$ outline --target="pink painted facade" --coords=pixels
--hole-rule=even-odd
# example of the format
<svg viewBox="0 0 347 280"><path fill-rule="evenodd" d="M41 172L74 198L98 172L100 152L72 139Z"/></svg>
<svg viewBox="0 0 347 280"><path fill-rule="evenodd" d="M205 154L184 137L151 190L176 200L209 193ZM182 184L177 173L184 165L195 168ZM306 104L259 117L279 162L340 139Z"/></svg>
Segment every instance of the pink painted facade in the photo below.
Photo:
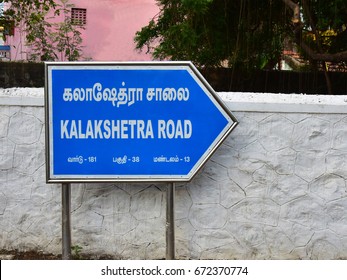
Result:
<svg viewBox="0 0 347 280"><path fill-rule="evenodd" d="M86 23L82 32L83 44L83 56L87 59L97 61L135 61L152 60L151 56L143 52L138 52L135 48L134 38L136 31L138 31L144 26L159 12L159 8L156 4L155 0L100 0L96 1L90 0L71 0L68 2L76 8L86 9ZM27 60L27 52L29 51L25 45L25 35L20 27L16 29L15 35L7 38L6 44L11 46L11 60ZM54 21L60 19L55 17Z"/></svg>

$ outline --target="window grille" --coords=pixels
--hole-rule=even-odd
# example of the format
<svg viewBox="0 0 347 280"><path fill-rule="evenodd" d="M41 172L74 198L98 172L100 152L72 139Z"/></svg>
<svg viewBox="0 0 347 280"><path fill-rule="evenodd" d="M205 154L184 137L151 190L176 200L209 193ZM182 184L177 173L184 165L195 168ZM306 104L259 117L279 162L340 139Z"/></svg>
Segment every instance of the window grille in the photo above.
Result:
<svg viewBox="0 0 347 280"><path fill-rule="evenodd" d="M87 9L79 8L72 8L71 11L71 23L74 25L86 25L87 21L87 17L86 19L87 13Z"/></svg>

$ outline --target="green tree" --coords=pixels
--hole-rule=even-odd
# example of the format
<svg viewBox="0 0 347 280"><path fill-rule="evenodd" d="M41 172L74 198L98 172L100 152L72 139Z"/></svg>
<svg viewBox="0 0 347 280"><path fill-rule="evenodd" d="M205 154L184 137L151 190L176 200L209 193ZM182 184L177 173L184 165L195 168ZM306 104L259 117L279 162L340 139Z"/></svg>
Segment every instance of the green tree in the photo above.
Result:
<svg viewBox="0 0 347 280"><path fill-rule="evenodd" d="M294 42L310 61L312 67L318 66L327 62L338 63L347 63L347 39L346 35L347 15L347 0L326 1L322 0L232 0L156 0L161 10L146 26L136 33L135 40L137 48L152 53L155 59L190 60L199 65L212 66L226 65L234 68L255 69L272 69L281 57L284 47L285 39Z"/></svg>
<svg viewBox="0 0 347 280"><path fill-rule="evenodd" d="M315 61L322 61L338 63L342 62L347 63L347 1L343 0L325 1L303 0L299 2L291 0L282 0L293 12L292 17L292 27L293 37L295 41L301 48L303 52L309 58Z"/></svg>
<svg viewBox="0 0 347 280"><path fill-rule="evenodd" d="M15 26L23 25L28 32L29 33L35 28L38 22L44 19L44 15L51 9L55 9L57 5L54 0L0 0L0 1L5 3L9 6L3 13L1 20L1 25L8 31L12 29Z"/></svg>
<svg viewBox="0 0 347 280"><path fill-rule="evenodd" d="M162 0L158 1L160 8L159 14L137 33L135 39L138 49L146 48L156 59L191 60L199 65L214 66L226 65L231 66L243 66L248 69L269 67L278 61L282 47L284 30L282 25L278 24L283 18L284 10L280 10L282 3L277 1L237 1L215 0ZM273 13L274 10L281 11L281 13ZM259 52L260 47L263 51Z"/></svg>
<svg viewBox="0 0 347 280"><path fill-rule="evenodd" d="M9 9L4 11L1 21L5 30L9 30L14 27L19 27L26 33L26 45L30 46L31 50L29 56L29 60L38 61L71 60L77 60L81 58L82 50L81 26L76 26L72 24L69 14L69 9L73 6L66 0L60 0L59 2L52 0L2 0L10 4ZM64 18L62 22L55 23L51 23L49 15L52 17L60 15Z"/></svg>
<svg viewBox="0 0 347 280"><path fill-rule="evenodd" d="M54 30L50 35L53 44L57 47L57 51L61 54L60 60L64 60L73 61L79 60L82 56L82 43L81 30L84 27L74 25L71 20L70 11L74 5L70 4L68 0L61 0L61 5L59 11L64 17L64 21L59 23L53 24Z"/></svg>
<svg viewBox="0 0 347 280"><path fill-rule="evenodd" d="M292 10L291 34L293 39L300 48L305 57L310 60L311 66L316 67L320 65L325 74L328 91L331 95L332 89L328 68L329 64L338 65L345 68L347 61L347 9L347 1L343 0L326 1L312 0L304 0L300 1L290 0L282 0L288 8Z"/></svg>

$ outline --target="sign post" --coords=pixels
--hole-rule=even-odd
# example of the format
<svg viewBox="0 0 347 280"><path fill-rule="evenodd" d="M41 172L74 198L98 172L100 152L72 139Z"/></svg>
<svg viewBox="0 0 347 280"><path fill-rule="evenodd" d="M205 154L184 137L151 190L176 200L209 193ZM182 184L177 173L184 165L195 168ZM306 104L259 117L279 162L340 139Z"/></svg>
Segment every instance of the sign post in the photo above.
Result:
<svg viewBox="0 0 347 280"><path fill-rule="evenodd" d="M67 260L71 259L71 221L70 216L71 218L71 185L68 183L63 183L62 186L62 258L63 260Z"/></svg>
<svg viewBox="0 0 347 280"><path fill-rule="evenodd" d="M237 121L207 82L191 62L132 62L116 63L76 62L69 63L57 62L46 62L45 67L46 82L45 86L46 144L46 174L47 182L68 184L78 182L170 182L167 192L167 258L174 258L174 198L175 182L186 182L190 181L229 134L237 126Z"/></svg>
<svg viewBox="0 0 347 280"><path fill-rule="evenodd" d="M166 205L166 245L167 243L166 250L166 259L169 260L174 260L175 258L175 217L174 213L175 207L175 183L173 182L167 186Z"/></svg>

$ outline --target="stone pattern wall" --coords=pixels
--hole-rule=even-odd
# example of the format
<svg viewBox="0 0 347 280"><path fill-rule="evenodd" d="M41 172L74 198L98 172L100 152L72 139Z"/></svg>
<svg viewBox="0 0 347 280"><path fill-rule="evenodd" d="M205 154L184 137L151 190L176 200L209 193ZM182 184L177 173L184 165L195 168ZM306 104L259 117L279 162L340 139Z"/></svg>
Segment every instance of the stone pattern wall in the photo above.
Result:
<svg viewBox="0 0 347 280"><path fill-rule="evenodd" d="M342 114L315 114L235 112L240 124L207 164L205 168L193 182L183 187L177 200L188 195L190 201L181 206L182 216L178 215L179 241L179 254L194 258L281 259L335 259L347 257L347 190L346 186L347 170L347 116Z"/></svg>
<svg viewBox="0 0 347 280"><path fill-rule="evenodd" d="M233 113L240 123L191 182L176 184L176 258L184 259L347 259L347 114L286 112L250 112L232 109ZM32 249L61 254L61 185L45 184L44 116L43 101L37 98L37 104L31 101L26 106L22 100L20 106L0 100L0 248L26 250ZM72 184L72 244L82 247L82 253L109 254L121 259L165 259L166 184L134 183L104 184Z"/></svg>

